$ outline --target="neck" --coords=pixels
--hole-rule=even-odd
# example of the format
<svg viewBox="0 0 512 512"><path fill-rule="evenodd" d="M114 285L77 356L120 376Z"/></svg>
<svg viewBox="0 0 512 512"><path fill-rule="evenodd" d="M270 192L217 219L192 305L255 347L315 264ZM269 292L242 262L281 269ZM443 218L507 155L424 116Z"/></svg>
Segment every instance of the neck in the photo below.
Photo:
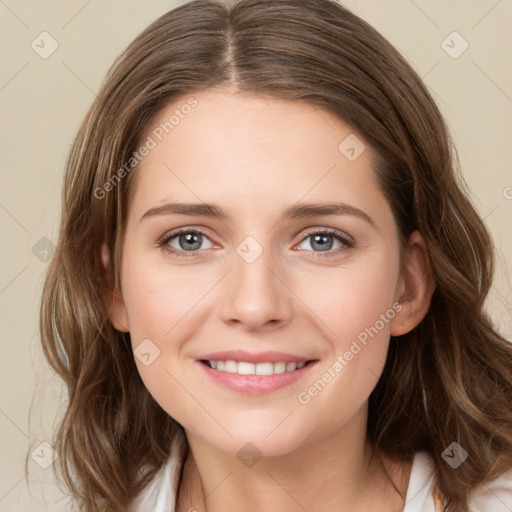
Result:
<svg viewBox="0 0 512 512"><path fill-rule="evenodd" d="M255 464L250 467L243 465L235 454L220 452L213 446L187 432L189 450L183 469L176 512L219 512L227 510L250 510L255 512L272 510L276 512L304 509L309 512L352 511L361 511L375 508L375 502L379 503L379 510L386 510L381 504L395 511L403 509L410 468L410 464L382 460L375 454L366 437L366 417L364 413L357 421L350 425L307 442L285 455L263 457Z"/></svg>

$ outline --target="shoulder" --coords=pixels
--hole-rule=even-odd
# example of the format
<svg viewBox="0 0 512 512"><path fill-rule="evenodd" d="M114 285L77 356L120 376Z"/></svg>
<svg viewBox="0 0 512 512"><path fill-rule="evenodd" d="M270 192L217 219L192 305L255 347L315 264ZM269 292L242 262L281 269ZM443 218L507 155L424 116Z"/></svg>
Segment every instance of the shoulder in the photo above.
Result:
<svg viewBox="0 0 512 512"><path fill-rule="evenodd" d="M176 503L176 499L181 471L184 460L184 456L186 449L186 438L180 431L172 441L168 460L151 481L129 506L128 512L175 512Z"/></svg>
<svg viewBox="0 0 512 512"><path fill-rule="evenodd" d="M435 483L435 469L434 462L430 455L425 452L418 452L414 458L406 498L405 512L444 512L445 500ZM490 483L480 485L470 493L469 507L471 512L510 512L512 508L512 471L511 469Z"/></svg>
<svg viewBox="0 0 512 512"><path fill-rule="evenodd" d="M509 512L512 510L512 468L490 483L480 485L474 492L470 501L471 511L480 512L480 511Z"/></svg>

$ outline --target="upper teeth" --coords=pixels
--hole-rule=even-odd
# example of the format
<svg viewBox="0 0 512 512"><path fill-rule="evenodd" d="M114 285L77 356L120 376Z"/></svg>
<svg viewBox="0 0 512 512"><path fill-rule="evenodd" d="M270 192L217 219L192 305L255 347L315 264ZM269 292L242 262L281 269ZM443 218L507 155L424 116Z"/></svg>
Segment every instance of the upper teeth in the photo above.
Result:
<svg viewBox="0 0 512 512"><path fill-rule="evenodd" d="M287 372L302 368L305 364L305 362L278 362L274 363L270 362L255 363L247 362L239 362L232 360L220 361L210 360L209 363L212 368L221 371L232 373L237 373L243 375L269 375Z"/></svg>

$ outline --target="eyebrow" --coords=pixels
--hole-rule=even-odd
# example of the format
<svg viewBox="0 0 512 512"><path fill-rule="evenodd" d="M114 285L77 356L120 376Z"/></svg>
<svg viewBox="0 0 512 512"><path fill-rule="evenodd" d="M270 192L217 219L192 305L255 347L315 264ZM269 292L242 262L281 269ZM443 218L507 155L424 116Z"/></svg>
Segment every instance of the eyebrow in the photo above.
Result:
<svg viewBox="0 0 512 512"><path fill-rule="evenodd" d="M283 214L283 219L291 219L308 218L317 216L340 215L349 215L357 217L365 221L375 228L377 228L376 224L372 218L362 210L348 204L335 202L328 203L300 203L292 206L286 209ZM228 217L228 213L216 205L204 203L187 203L173 202L157 207L151 208L144 213L140 221L155 216L176 214L181 215L210 217L209 218L224 220Z"/></svg>

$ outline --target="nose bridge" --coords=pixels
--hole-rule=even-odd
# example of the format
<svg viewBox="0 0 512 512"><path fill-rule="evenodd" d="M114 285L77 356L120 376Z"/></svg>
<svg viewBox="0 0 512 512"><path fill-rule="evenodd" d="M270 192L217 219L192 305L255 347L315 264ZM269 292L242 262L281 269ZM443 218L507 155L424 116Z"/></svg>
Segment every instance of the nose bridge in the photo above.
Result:
<svg viewBox="0 0 512 512"><path fill-rule="evenodd" d="M265 247L253 237L247 237L236 248L233 258L233 269L226 284L227 288L223 301L222 310L223 320L231 323L236 322L244 324L249 329L253 330L270 323L274 324L288 321L291 313L290 295L274 273L281 266L271 247Z"/></svg>

